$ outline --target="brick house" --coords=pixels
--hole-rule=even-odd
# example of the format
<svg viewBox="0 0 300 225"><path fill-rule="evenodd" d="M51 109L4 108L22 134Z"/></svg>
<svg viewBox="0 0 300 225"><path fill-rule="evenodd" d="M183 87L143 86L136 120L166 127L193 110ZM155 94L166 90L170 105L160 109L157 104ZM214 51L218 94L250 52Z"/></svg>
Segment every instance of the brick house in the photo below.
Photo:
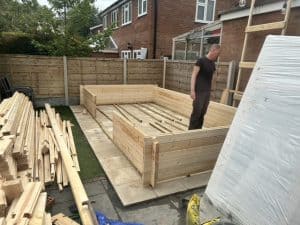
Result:
<svg viewBox="0 0 300 225"><path fill-rule="evenodd" d="M236 5L239 0L119 0L107 8L101 14L103 21L103 29L113 24L117 26L113 33L112 37L118 47L119 51L133 49L147 48L147 58L160 58L163 56L171 56L172 50L172 38L187 31L214 21L221 12L229 9Z"/></svg>
<svg viewBox="0 0 300 225"><path fill-rule="evenodd" d="M252 0L247 0L247 6L243 8L233 8L220 14L220 20L222 23L222 36L221 40L222 50L220 57L220 61L229 61L234 60L238 63L240 61L244 39L244 32L247 24L249 12L249 6ZM281 0L258 0L254 10L253 25L274 22L284 20L284 13L282 13L285 1ZM280 36L281 30L268 30L270 31L265 31L250 33L248 41L248 47L246 53L246 61L256 61L257 58L265 38L269 34L276 34ZM292 5L289 22L288 22L286 35L300 36L300 0L292 0ZM251 70L248 73L246 70L242 77L241 85L241 89L243 91L248 82Z"/></svg>

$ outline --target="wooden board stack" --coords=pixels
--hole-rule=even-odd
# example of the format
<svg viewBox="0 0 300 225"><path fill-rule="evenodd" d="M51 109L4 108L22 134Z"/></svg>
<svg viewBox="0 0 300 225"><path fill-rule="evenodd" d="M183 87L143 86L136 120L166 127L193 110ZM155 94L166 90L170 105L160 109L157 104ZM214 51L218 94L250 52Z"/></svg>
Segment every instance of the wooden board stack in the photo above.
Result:
<svg viewBox="0 0 300 225"><path fill-rule="evenodd" d="M51 224L51 215L45 212L47 197L47 193L43 192L45 185L56 182L61 191L64 187L68 185L69 181L65 167L60 153L60 149L49 121L48 115L45 110L35 111L32 104L27 97L23 94L17 92L10 98L4 99L0 105L0 225L5 224L9 225L22 224ZM67 149L72 159L73 167L79 172L79 165L70 121L62 121L59 114L56 112L55 117L63 135L63 139L67 144Z"/></svg>

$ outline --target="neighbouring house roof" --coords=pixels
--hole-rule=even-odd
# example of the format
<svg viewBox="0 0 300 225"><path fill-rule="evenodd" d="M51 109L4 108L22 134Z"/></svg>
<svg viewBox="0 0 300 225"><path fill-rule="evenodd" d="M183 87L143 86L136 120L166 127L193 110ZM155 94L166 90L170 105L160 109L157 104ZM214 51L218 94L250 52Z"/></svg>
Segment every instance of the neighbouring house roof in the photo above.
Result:
<svg viewBox="0 0 300 225"><path fill-rule="evenodd" d="M282 9L285 2L285 0L257 0L256 3L253 13L254 15L268 13L281 10ZM236 7L232 9L223 12L219 14L220 18L221 21L225 21L249 16L249 11L251 0L247 0L247 5L244 7ZM293 0L292 3L292 8L296 7L300 7L300 0Z"/></svg>

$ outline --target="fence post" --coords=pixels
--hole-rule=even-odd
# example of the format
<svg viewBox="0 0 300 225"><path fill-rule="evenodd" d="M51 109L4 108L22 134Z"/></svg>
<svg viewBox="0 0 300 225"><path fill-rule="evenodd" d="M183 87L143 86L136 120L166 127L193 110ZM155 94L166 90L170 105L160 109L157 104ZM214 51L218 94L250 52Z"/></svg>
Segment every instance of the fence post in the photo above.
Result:
<svg viewBox="0 0 300 225"><path fill-rule="evenodd" d="M63 56L64 73L64 84L65 100L65 105L69 106L67 105L69 105L69 100L68 85L68 79L67 64L67 57L65 56Z"/></svg>
<svg viewBox="0 0 300 225"><path fill-rule="evenodd" d="M229 90L233 90L234 86L235 75L236 69L236 63L233 59L233 61L230 61L228 71L227 81L226 88ZM232 103L233 97L233 93L229 92L228 94L227 105L231 105Z"/></svg>
<svg viewBox="0 0 300 225"><path fill-rule="evenodd" d="M128 70L127 65L127 60L125 57L123 60L123 84L127 84L127 68Z"/></svg>
<svg viewBox="0 0 300 225"><path fill-rule="evenodd" d="M163 78L162 87L165 88L165 84L166 76L167 63L168 57L164 57L163 60Z"/></svg>

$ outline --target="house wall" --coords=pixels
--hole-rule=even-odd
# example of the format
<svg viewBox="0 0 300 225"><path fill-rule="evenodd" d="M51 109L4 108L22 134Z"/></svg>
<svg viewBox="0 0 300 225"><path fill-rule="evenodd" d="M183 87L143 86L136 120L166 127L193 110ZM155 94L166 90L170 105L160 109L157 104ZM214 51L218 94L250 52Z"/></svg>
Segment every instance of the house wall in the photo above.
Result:
<svg viewBox="0 0 300 225"><path fill-rule="evenodd" d="M172 56L172 40L173 38L191 30L204 25L203 23L195 22L196 12L196 4L197 0L178 0L174 1L170 0L163 1L159 1L158 14L158 38L157 45L156 58L160 58L162 56ZM234 0L229 0L223 1L217 0L216 3L215 16L215 20L219 19L218 18L218 14L233 7L236 1Z"/></svg>
<svg viewBox="0 0 300 225"><path fill-rule="evenodd" d="M131 42L133 49L139 49L142 47L147 48L148 52L147 54L147 58L152 58L153 50L152 46L153 34L152 20L153 20L152 10L153 6L153 0L147 0L147 14L138 18L138 0L132 0L132 21L129 25L122 26L122 6L118 7L118 28L115 29L112 36L114 40L118 46L119 50L127 50L127 44ZM111 24L111 15L112 11L107 13L108 19L108 26L112 25Z"/></svg>
<svg viewBox="0 0 300 225"><path fill-rule="evenodd" d="M196 8L196 4L197 0L157 0L158 7L157 18L157 38L155 59L164 56L171 56L172 50L172 38L205 24L195 22ZM112 35L120 50L127 50L127 43L131 43L134 49L139 49L142 47L148 48L147 58L153 58L153 51L154 13L154 0L148 0L147 2L148 6L146 15L138 17L138 0L132 0L132 23L124 26L122 26L122 7L118 7L118 28L114 30L113 35ZM219 12L232 8L236 2L236 0L218 1L216 3L216 8L215 17L217 20ZM108 25L111 25L111 13L108 9L107 17Z"/></svg>
<svg viewBox="0 0 300 225"><path fill-rule="evenodd" d="M247 25L248 17L244 17L242 18L223 22L222 49L220 56L220 61L229 61L233 60L240 61L244 39L244 31ZM266 36L269 34L275 34L280 35L281 30L271 30L273 31L256 32L249 35L248 47L246 53L246 61L256 61ZM286 35L300 36L300 28L299 24L300 18L300 8L293 8L291 12ZM259 24L272 22L279 21L283 20L283 15L279 12L270 13L259 15L255 15L253 18L253 24ZM247 84L250 75L250 71L243 70L243 74L241 84L241 90L243 90ZM281 57L279 56L273 56L276 57Z"/></svg>

